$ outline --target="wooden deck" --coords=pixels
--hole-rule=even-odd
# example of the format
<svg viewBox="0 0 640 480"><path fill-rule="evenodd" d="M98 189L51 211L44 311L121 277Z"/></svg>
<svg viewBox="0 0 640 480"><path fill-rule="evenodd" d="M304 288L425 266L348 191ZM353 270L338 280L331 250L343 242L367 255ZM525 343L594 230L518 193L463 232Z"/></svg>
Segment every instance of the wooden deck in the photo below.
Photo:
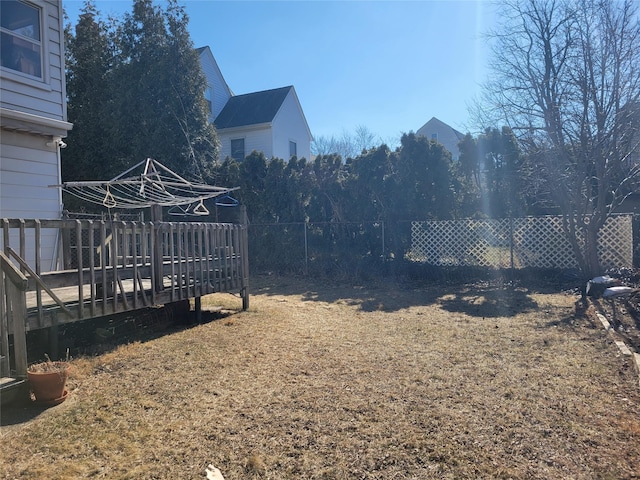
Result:
<svg viewBox="0 0 640 480"><path fill-rule="evenodd" d="M247 225L235 224L69 220L26 220L2 219L0 223L2 230L2 249L0 253L0 376L4 382L0 386L11 383L8 379L23 379L26 375L26 332L76 321L194 298L216 292L238 292L243 300L243 308L249 308ZM49 271L42 268L43 232L57 232L54 255L57 268ZM10 335L13 340L12 349L9 341Z"/></svg>

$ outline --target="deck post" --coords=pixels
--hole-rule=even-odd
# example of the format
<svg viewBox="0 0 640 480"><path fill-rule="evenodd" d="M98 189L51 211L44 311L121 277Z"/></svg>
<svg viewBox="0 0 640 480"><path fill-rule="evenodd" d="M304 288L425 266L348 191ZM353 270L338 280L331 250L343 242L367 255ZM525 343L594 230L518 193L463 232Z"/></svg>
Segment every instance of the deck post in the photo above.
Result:
<svg viewBox="0 0 640 480"><path fill-rule="evenodd" d="M9 334L8 330L7 315L8 310L5 301L6 297L5 288L5 275L0 267L0 378L8 376L10 372L9 343L8 338Z"/></svg>
<svg viewBox="0 0 640 480"><path fill-rule="evenodd" d="M155 286L155 291L159 292L164 289L163 282L163 254L162 243L163 241L161 229L162 217L162 206L155 204L151 206L151 220L153 224L153 228L156 233L155 236L152 255L153 260L155 263L155 276L154 280Z"/></svg>
<svg viewBox="0 0 640 480"><path fill-rule="evenodd" d="M202 304L201 300L202 300L201 296L197 296L196 298L195 296L195 306L196 322L201 324L202 320Z"/></svg>
<svg viewBox="0 0 640 480"><path fill-rule="evenodd" d="M52 324L47 330L49 351L52 359L53 358L59 359L59 331L58 318L56 312L51 312L51 318Z"/></svg>
<svg viewBox="0 0 640 480"><path fill-rule="evenodd" d="M26 303L26 292L28 285L28 280L20 270L15 267L4 253L0 252L0 269L3 273L0 280L4 282L4 289L5 299L3 316L6 315L7 325L7 335L10 329L13 333L14 345L14 357L16 378L26 378L27 374L27 359L26 328L25 324L27 312Z"/></svg>
<svg viewBox="0 0 640 480"><path fill-rule="evenodd" d="M60 229L60 234L62 241L63 263L63 269L72 269L71 254L71 233L66 222L62 222Z"/></svg>
<svg viewBox="0 0 640 480"><path fill-rule="evenodd" d="M241 229L241 253L242 257L241 259L242 263L241 286L242 307L243 311L249 310L249 269L248 246L248 229L249 223L245 205L241 205L241 219L243 226Z"/></svg>
<svg viewBox="0 0 640 480"><path fill-rule="evenodd" d="M27 357L26 328L25 323L27 314L26 303L26 282L23 289L12 285L10 288L10 293L13 297L12 301L13 315L14 350L15 358L15 370L17 378L26 378L27 374Z"/></svg>

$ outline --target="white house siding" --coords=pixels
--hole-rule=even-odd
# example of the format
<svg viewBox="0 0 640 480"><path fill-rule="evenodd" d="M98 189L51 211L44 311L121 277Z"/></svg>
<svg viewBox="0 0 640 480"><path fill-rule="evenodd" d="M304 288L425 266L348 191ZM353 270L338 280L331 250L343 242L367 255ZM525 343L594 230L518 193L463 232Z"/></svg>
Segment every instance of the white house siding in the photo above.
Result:
<svg viewBox="0 0 640 480"><path fill-rule="evenodd" d="M0 171L0 184L2 192L0 207L0 218L28 218L55 219L60 218L59 190L48 186L60 184L57 160L57 154L54 148L46 147L46 137L31 138L31 135L14 132L3 132L3 141L0 147L1 158ZM41 145L40 150L33 147L37 140Z"/></svg>
<svg viewBox="0 0 640 480"><path fill-rule="evenodd" d="M452 155L452 160L458 160L460 154L458 144L462 138L462 134L443 122L434 117L430 120L417 131L415 135L420 135L425 137L430 140L434 139L435 140L446 148Z"/></svg>
<svg viewBox="0 0 640 480"><path fill-rule="evenodd" d="M56 147L46 147L47 138L24 133L3 131L0 151L0 218L43 219L59 219L61 210L59 189L49 187L60 183ZM50 270L57 232L43 228L41 253L43 269ZM17 251L19 245L17 236L12 235L10 243ZM33 267L34 251L30 248L27 260Z"/></svg>
<svg viewBox="0 0 640 480"><path fill-rule="evenodd" d="M62 27L62 5L60 0L29 0L41 9L42 47L42 78L38 79L6 68L1 68L0 81L0 124L2 128L0 135L0 218L45 219L59 219L61 214L61 198L59 189L49 187L60 183L59 152L53 141L55 137L65 137L71 125L66 122L66 91L64 77L64 57ZM46 271L52 267L57 231L43 229L41 249L42 267ZM27 260L33 267L35 255L33 239L27 240ZM18 240L12 233L9 243L18 250Z"/></svg>
<svg viewBox="0 0 640 480"><path fill-rule="evenodd" d="M63 52L61 33L61 9L55 0L48 1L32 0L33 4L42 8L43 44L43 79L38 79L4 68L0 77L0 89L2 93L0 97L0 107L61 120L66 120L66 103L62 62Z"/></svg>
<svg viewBox="0 0 640 480"><path fill-rule="evenodd" d="M311 137L305 119L295 95L292 90L287 95L280 109L273 120L273 156L279 158L286 160L290 160L289 149L289 142L292 141L296 143L297 147L297 158L302 158L311 159L310 147Z"/></svg>
<svg viewBox="0 0 640 480"><path fill-rule="evenodd" d="M249 155L253 150L263 152L268 159L273 156L273 144L271 130L272 130L269 124L251 128L244 127L236 129L228 129L218 130L218 135L221 145L221 154L220 159L224 159L231 156L231 139L245 138L245 155Z"/></svg>
<svg viewBox="0 0 640 480"><path fill-rule="evenodd" d="M231 96L231 92L209 48L205 47L200 54L200 62L202 70L208 82L208 86L211 90L212 94L211 102L213 111L210 120L212 122L222 110Z"/></svg>

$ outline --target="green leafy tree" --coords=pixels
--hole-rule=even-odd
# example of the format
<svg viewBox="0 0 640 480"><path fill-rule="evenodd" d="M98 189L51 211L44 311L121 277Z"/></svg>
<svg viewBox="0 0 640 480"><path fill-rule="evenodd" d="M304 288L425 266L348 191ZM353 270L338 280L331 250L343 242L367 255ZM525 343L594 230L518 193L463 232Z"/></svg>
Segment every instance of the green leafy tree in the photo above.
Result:
<svg viewBox="0 0 640 480"><path fill-rule="evenodd" d="M455 204L451 173L452 164L451 154L441 145L422 136L417 136L413 133L402 135L397 166L396 190L397 212L398 217L407 220L425 219L429 218L438 219L451 219Z"/></svg>
<svg viewBox="0 0 640 480"><path fill-rule="evenodd" d="M308 219L306 211L312 192L305 184L308 184L311 168L305 159L298 160L295 156L287 162L279 158L273 158L267 162L267 167L265 181L265 197L263 201L268 210L268 221L273 221L281 223L294 222L303 222Z"/></svg>
<svg viewBox="0 0 640 480"><path fill-rule="evenodd" d="M247 206L247 213L251 222L255 223L274 222L273 216L270 212L269 206L265 200L267 193L267 178L268 162L263 152L254 151L238 164L239 182L240 190L238 194L240 200Z"/></svg>
<svg viewBox="0 0 640 480"><path fill-rule="evenodd" d="M285 170L285 174L287 182L286 188L288 192L288 198L289 204L288 208L289 214L287 221L295 222L308 221L308 216L307 209L311 201L313 180L312 165L305 159L291 158L287 164Z"/></svg>
<svg viewBox="0 0 640 480"><path fill-rule="evenodd" d="M68 117L74 125L66 140L67 148L62 151L62 180L93 180L113 178L123 165L115 162L113 158L113 144L105 130L109 119L112 115L111 100L115 94L113 87L113 50L107 25L101 20L93 2L86 2L75 28L75 35L68 24L65 30L66 48L67 103Z"/></svg>
<svg viewBox="0 0 640 480"><path fill-rule="evenodd" d="M458 162L453 165L454 187L456 202L455 213L455 217L460 218L471 217L480 213L481 209L482 181L477 140L468 132L459 143L459 149L460 153Z"/></svg>
<svg viewBox="0 0 640 480"><path fill-rule="evenodd" d="M479 151L483 163L486 167L487 177L489 213L492 213L494 217L514 217L526 215L525 184L523 180L526 176L522 155L513 132L508 127L504 127L500 130L496 129L489 129L479 138Z"/></svg>
<svg viewBox="0 0 640 480"><path fill-rule="evenodd" d="M93 3L87 2L73 34L71 27L66 28L68 57L67 88L69 95L69 120L75 124L66 149L62 156L63 180L108 179L149 157L156 159L182 176L212 183L216 171L213 167L218 158L218 142L214 127L208 121L207 105L204 96L206 81L187 29L188 17L176 0L169 0L165 11L150 0L134 0L132 11L119 20L112 20L108 26L101 21Z"/></svg>
<svg viewBox="0 0 640 480"><path fill-rule="evenodd" d="M330 155L321 155L316 157L312 165L312 169L313 181L311 185L312 191L312 195L309 202L308 212L309 220L313 222L343 222L347 220L345 216L344 183L346 173L342 159L339 155L332 154Z"/></svg>
<svg viewBox="0 0 640 480"><path fill-rule="evenodd" d="M287 222L289 217L288 211L289 209L289 194L285 160L278 158L272 158L267 164L265 179L265 189L263 201L270 217L274 217L272 221L280 221Z"/></svg>
<svg viewBox="0 0 640 480"><path fill-rule="evenodd" d="M154 158L180 174L193 176L202 180L210 180L212 173L211 168L218 156L217 138L213 126L209 123L205 98L206 81L200 67L199 60L186 29L188 18L182 7L172 0L165 11L154 5L151 0L135 0L132 13L126 15L120 29L119 41L120 61L117 78L119 96L113 99L120 116L114 130L121 146L120 155L133 164L148 156Z"/></svg>
<svg viewBox="0 0 640 480"><path fill-rule="evenodd" d="M525 185L524 179L526 170L523 165L523 159L516 138L507 126L500 130L488 128L476 139L467 134L460 143L460 158L457 170L464 188L460 189L462 202L469 202L464 208L469 212L472 201L476 212L485 216L495 218L519 216L526 214Z"/></svg>
<svg viewBox="0 0 640 480"><path fill-rule="evenodd" d="M391 218L394 201L394 178L397 159L395 153L391 152L385 144L381 146L364 152L348 163L348 179L347 183L349 192L350 200L349 218L356 220L377 220Z"/></svg>

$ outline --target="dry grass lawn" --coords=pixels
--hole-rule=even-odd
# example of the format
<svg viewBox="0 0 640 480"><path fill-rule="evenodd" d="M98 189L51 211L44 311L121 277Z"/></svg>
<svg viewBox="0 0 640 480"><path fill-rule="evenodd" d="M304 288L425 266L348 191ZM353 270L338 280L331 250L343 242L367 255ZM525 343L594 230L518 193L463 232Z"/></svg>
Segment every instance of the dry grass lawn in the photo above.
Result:
<svg viewBox="0 0 640 480"><path fill-rule="evenodd" d="M203 304L221 304L234 312L225 318L120 347L99 356L74 359L69 399L47 410L7 408L2 412L0 475L8 479L108 478L113 479L204 479L207 464L218 466L227 479L452 479L469 478L560 479L624 479L640 477L640 389L631 358L621 355L607 333L587 316L576 314L576 297L501 286L330 285L305 279L267 277L253 280L250 311L239 312L241 301L229 295L208 296Z"/></svg>

